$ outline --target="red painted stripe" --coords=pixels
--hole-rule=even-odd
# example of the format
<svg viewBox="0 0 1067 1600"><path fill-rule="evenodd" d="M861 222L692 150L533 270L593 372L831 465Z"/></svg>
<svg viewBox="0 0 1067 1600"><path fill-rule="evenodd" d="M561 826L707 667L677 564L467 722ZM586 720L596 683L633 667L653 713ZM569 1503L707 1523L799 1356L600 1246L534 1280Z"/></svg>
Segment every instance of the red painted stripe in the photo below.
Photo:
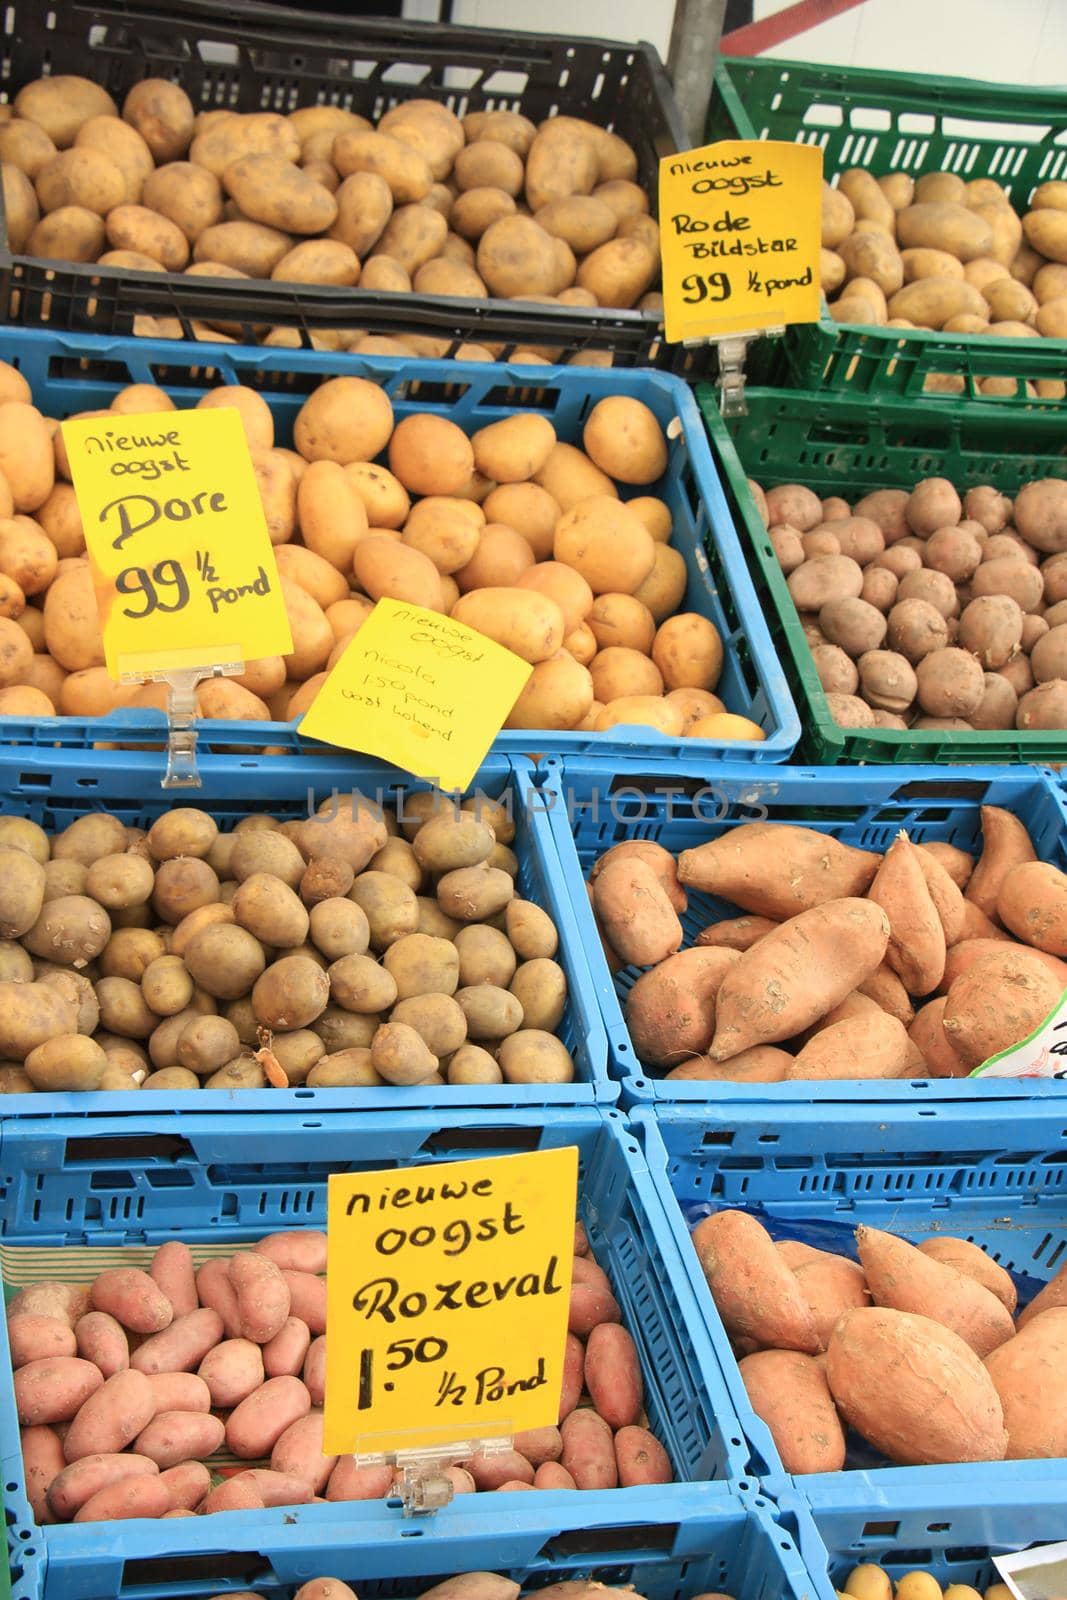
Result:
<svg viewBox="0 0 1067 1600"><path fill-rule="evenodd" d="M721 42L722 53L727 55L750 56L758 55L832 18L863 4L865 0L799 0L773 15L724 35Z"/></svg>

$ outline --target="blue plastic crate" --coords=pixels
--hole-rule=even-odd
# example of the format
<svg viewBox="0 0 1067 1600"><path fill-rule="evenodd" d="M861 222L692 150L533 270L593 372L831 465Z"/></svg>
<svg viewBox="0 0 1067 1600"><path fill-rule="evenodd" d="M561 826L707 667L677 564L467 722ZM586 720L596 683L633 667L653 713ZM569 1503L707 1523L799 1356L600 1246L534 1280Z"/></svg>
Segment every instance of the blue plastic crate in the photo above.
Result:
<svg viewBox="0 0 1067 1600"><path fill-rule="evenodd" d="M848 1475L832 1485L801 1479L776 1495L777 1516L797 1544L819 1600L833 1600L853 1566L869 1562L882 1566L896 1582L909 1571L930 1571L943 1587L959 1583L983 1591L989 1584L1001 1581L991 1557L1067 1538L1067 1478L1049 1473L1050 1462L1027 1460L990 1468L978 1492L942 1470L945 1477L916 1479L914 1468L899 1473L889 1493L879 1493L859 1475Z"/></svg>
<svg viewBox="0 0 1067 1600"><path fill-rule="evenodd" d="M224 829L252 810L290 819L314 813L320 800L356 789L388 807L399 792L426 789L427 785L369 757L358 757L324 748L314 763L296 756L262 756L250 749L247 755L222 756L202 766L203 788L177 796L159 789L157 758L144 750L92 756L72 751L0 751L0 813L27 816L49 830L60 830L88 810L109 810L131 825L145 826L172 806L191 803L212 813ZM586 958L530 764L524 758L491 754L478 772L472 791L495 799L508 794L515 821L520 893L550 913L560 934L559 960L567 975L569 999L558 1034L574 1057L577 1075L572 1084L340 1089L195 1090L170 1094L151 1090L151 1105L160 1109L254 1111L379 1110L441 1106L506 1108L615 1102L619 1087L609 1079L607 1042ZM0 1098L0 1118L146 1111L147 1102L140 1091L6 1095ZM244 723L230 737L249 748L263 737Z"/></svg>
<svg viewBox="0 0 1067 1600"><path fill-rule="evenodd" d="M24 372L40 410L59 419L79 411L108 406L115 393L129 382L159 383L181 407L193 407L204 392L224 382L242 383L259 391L272 407L279 444L290 442L293 422L305 399L323 379L341 374L366 377L384 387L399 419L418 410L442 413L470 433L520 409L548 417L562 440L579 443L587 413L603 397L622 393L644 401L665 427L679 420L666 474L657 484L627 491L630 495L655 491L670 505L674 521L673 545L685 555L690 583L682 606L712 619L723 638L724 666L718 692L730 710L751 718L765 731L765 741L728 744L667 738L648 729L594 735L536 730L501 733L495 748L504 752L565 751L625 756L653 749L663 756L781 763L790 757L800 737L799 719L760 606L710 452L704 426L689 388L679 379L658 372L577 367L513 368L509 366L357 357L343 354L72 335L8 328L3 357ZM114 719L9 719L3 719L3 738L22 744L51 744L55 739L77 748L113 736ZM298 738L292 724L255 724L265 742L297 751L323 748ZM125 718L126 733L142 739L159 734L160 712ZM210 744L226 743L230 724L209 723Z"/></svg>
<svg viewBox="0 0 1067 1600"><path fill-rule="evenodd" d="M0 1125L0 1247L157 1245L169 1238L237 1246L278 1228L325 1227L327 1175L572 1145L579 1147L579 1210L593 1249L609 1276L640 1354L650 1426L668 1450L680 1483L648 1489L484 1495L413 1523L381 1502L310 1506L191 1519L34 1527L25 1494L5 1329L0 1335L0 1437L11 1538L24 1568L44 1563L43 1600L96 1600L136 1593L144 1561L163 1579L176 1561L212 1595L217 1552L252 1552L276 1582L292 1584L324 1571L357 1583L365 1572L364 1531L394 1554L419 1539L420 1571L437 1572L453 1539L467 1539L471 1566L496 1567L495 1542L524 1528L526 1562L561 1532L598 1529L592 1548L605 1563L644 1552L685 1554L710 1501L706 1478L753 1487L746 1477L749 1454L703 1319L697 1308L673 1233L640 1152L620 1113L588 1110L508 1113L507 1119L426 1111L333 1116L159 1115L86 1121L64 1117ZM389 1567L380 1550L378 1576Z"/></svg>
<svg viewBox="0 0 1067 1600"><path fill-rule="evenodd" d="M753 1454L753 1468L770 1496L789 1483L800 1492L824 1496L826 1505L847 1504L850 1493L892 1505L898 1485L922 1495L950 1476L980 1505L990 1484L1014 1477L1018 1463L972 1463L946 1467L901 1467L884 1463L866 1446L849 1457L864 1464L839 1472L790 1478L764 1423L752 1411L730 1344L688 1235L692 1226L711 1210L730 1208L751 1212L774 1237L794 1237L855 1258L854 1230L861 1222L914 1241L939 1233L973 1240L1014 1276L1023 1306L1067 1260L1067 1116L1053 1103L1002 1105L835 1106L832 1121L820 1105L791 1105L786 1119L772 1106L730 1106L711 1115L665 1106L636 1110L630 1122L661 1196ZM1067 1459L1036 1462L1062 1489L1067 1518Z"/></svg>
<svg viewBox="0 0 1067 1600"><path fill-rule="evenodd" d="M545 1515L519 1497L519 1507L506 1525L488 1532L480 1518L467 1514L427 1552L421 1526L409 1524L407 1540L398 1543L386 1518L370 1519L362 1526L358 1560L358 1590L361 1600L410 1600L459 1571L494 1570L506 1574L527 1592L567 1579L586 1579L612 1586L633 1585L646 1600L689 1600L703 1592L725 1592L744 1600L815 1600L816 1593L792 1537L779 1525L769 1504L757 1495L736 1496L723 1484L701 1485L700 1517L684 1523L643 1521L637 1515L617 1524L600 1515L580 1520L556 1515L546 1536ZM263 1556L254 1536L245 1545L219 1551L206 1577L203 1557L159 1563L151 1559L126 1562L123 1600L193 1600L252 1588L266 1600L291 1600L297 1584L314 1575L337 1575L337 1542L324 1540L322 1556ZM22 1582L14 1600L40 1600L40 1592ZM254 1531L262 1519L250 1513Z"/></svg>
<svg viewBox="0 0 1067 1600"><path fill-rule="evenodd" d="M1065 1096L1067 1084L1049 1080L908 1079L746 1084L668 1080L644 1068L635 1054L621 1008L641 970L630 966L611 977L582 882L598 856L624 838L652 839L674 852L695 847L739 825L765 819L816 828L860 849L885 850L902 827L918 842L937 838L974 852L981 846L980 807L987 803L1011 810L1028 828L1040 857L1067 871L1067 797L1050 772L1033 767L955 769L919 768L761 768L693 763L615 762L609 767L582 758L544 759L539 801L546 809L607 1030L613 1070L622 1081L623 1105L746 1105L770 1101L779 1107L816 1102L886 1102L894 1105ZM711 895L691 891L683 921L686 947L711 922L738 914L735 907Z"/></svg>

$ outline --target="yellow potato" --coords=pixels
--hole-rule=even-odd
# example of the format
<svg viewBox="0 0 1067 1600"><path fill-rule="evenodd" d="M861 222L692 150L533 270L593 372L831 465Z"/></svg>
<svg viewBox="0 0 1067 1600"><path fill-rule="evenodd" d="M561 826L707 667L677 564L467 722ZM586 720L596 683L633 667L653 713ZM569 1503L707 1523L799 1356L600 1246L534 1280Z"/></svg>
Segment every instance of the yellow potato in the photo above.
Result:
<svg viewBox="0 0 1067 1600"><path fill-rule="evenodd" d="M219 262L250 277L269 278L274 268L292 247L292 240L288 234L261 224L249 221L224 221L207 227L197 236L193 249L194 260Z"/></svg>
<svg viewBox="0 0 1067 1600"><path fill-rule="evenodd" d="M841 173L838 180L838 190L851 204L857 222L866 220L875 222L892 237L896 219L898 215L876 180L866 169L854 168Z"/></svg>
<svg viewBox="0 0 1067 1600"><path fill-rule="evenodd" d="M856 214L850 201L841 189L832 186L824 180L822 190L821 242L823 247L835 251L846 238L852 233Z"/></svg>
<svg viewBox="0 0 1067 1600"><path fill-rule="evenodd" d="M637 238L617 238L607 242L586 256L578 269L577 282L595 295L599 305L622 308L631 308L654 282L658 269L658 258L648 246Z"/></svg>
<svg viewBox="0 0 1067 1600"><path fill-rule="evenodd" d="M99 214L83 206L68 205L61 207L44 217L33 227L25 244L25 253L35 257L83 262L94 262L103 251L106 237L104 223Z"/></svg>
<svg viewBox="0 0 1067 1600"><path fill-rule="evenodd" d="M711 621L695 613L684 613L668 618L658 629L652 649L652 658L661 672L667 690L692 688L710 691L716 689L723 667L723 645L718 631Z"/></svg>
<svg viewBox="0 0 1067 1600"><path fill-rule="evenodd" d="M438 610L442 608L441 576L430 558L418 550L398 542L372 535L357 544L353 563L356 580L361 589L373 600L387 597Z"/></svg>
<svg viewBox="0 0 1067 1600"><path fill-rule="evenodd" d="M211 125L198 132L190 147L189 158L191 162L205 168L221 179L228 168L237 161L250 156L265 156L289 162L297 162L300 154L299 138L285 117L270 113L222 113Z"/></svg>
<svg viewBox="0 0 1067 1600"><path fill-rule="evenodd" d="M321 384L302 406L294 425L294 442L298 451L309 461L326 459L342 463L372 461L385 446L393 430L392 404L381 388L365 379L353 377L338 377Z"/></svg>
<svg viewBox="0 0 1067 1600"><path fill-rule="evenodd" d="M682 554L667 544L654 543L654 567L646 578L633 592L635 597L647 607L657 624L662 622L676 611L683 601L688 584L688 570Z"/></svg>
<svg viewBox="0 0 1067 1600"><path fill-rule="evenodd" d="M538 728L558 730L573 729L589 714L594 698L592 681L589 672L570 655L566 649L561 649L552 657L537 664L509 714L505 726L509 728Z"/></svg>
<svg viewBox="0 0 1067 1600"><path fill-rule="evenodd" d="M472 438L474 466L497 485L527 482L542 468L556 442L555 430L548 419L534 414L525 415L518 413L478 430Z"/></svg>
<svg viewBox="0 0 1067 1600"><path fill-rule="evenodd" d="M174 222L182 231L191 245L208 228L222 221L223 197L220 182L214 174L190 162L178 161L159 168L146 179L141 198L142 205ZM216 259L205 255L202 259Z"/></svg>
<svg viewBox="0 0 1067 1600"><path fill-rule="evenodd" d="M103 645L90 569L87 562L80 562L59 573L49 588L44 601L45 638L49 653L69 672L104 665Z"/></svg>
<svg viewBox="0 0 1067 1600"><path fill-rule="evenodd" d="M316 284L338 287L348 287L357 284L360 274L360 263L356 254L350 246L338 240L317 239L303 241L287 252L272 270L271 277L276 281Z"/></svg>
<svg viewBox="0 0 1067 1600"><path fill-rule="evenodd" d="M1021 220L1026 243L1043 257L1055 262L1067 264L1067 211L1050 207L1032 211Z"/></svg>
<svg viewBox="0 0 1067 1600"><path fill-rule="evenodd" d="M525 173L525 196L532 212L553 201L573 195L589 195L594 188L599 176L597 153L592 138L586 136L584 128L572 131L572 126L562 126L559 119L552 119L540 127L527 153Z"/></svg>
<svg viewBox="0 0 1067 1600"><path fill-rule="evenodd" d="M344 466L346 478L365 508L368 524L380 528L400 528L404 523L411 508L408 493L391 472L381 466L365 461L357 461Z"/></svg>
<svg viewBox="0 0 1067 1600"><path fill-rule="evenodd" d="M81 76L57 74L35 80L22 88L13 100L15 117L28 119L41 127L60 151L72 145L81 126L93 116L117 115L117 108L111 97L103 88Z"/></svg>
<svg viewBox="0 0 1067 1600"><path fill-rule="evenodd" d="M40 211L32 182L21 169L5 160L0 167L0 180L2 184L6 229L9 247L17 254L23 253L39 221Z"/></svg>
<svg viewBox="0 0 1067 1600"><path fill-rule="evenodd" d="M422 201L430 192L435 180L430 165L423 155L405 143L382 132L357 130L340 133L334 140L332 162L343 178L358 172L376 174L385 181L395 202L401 205Z"/></svg>
<svg viewBox="0 0 1067 1600"><path fill-rule="evenodd" d="M15 117L5 123L0 123L0 162L16 167L32 181L40 170L57 154L56 147L45 130L35 123L22 118Z"/></svg>
<svg viewBox="0 0 1067 1600"><path fill-rule="evenodd" d="M560 441L552 449L544 464L534 476L534 483L544 489L563 512L570 510L580 501L593 496L618 497L618 491L612 479L593 464L583 452L570 444Z"/></svg>
<svg viewBox="0 0 1067 1600"><path fill-rule="evenodd" d="M897 237L902 247L929 247L944 250L964 262L979 256L993 255L994 237L993 230L985 220L960 203L934 200L913 205L896 214Z"/></svg>
<svg viewBox="0 0 1067 1600"><path fill-rule="evenodd" d="M767 735L760 726L744 716L723 712L703 717L692 723L686 731L686 737L731 742L737 741L763 742Z"/></svg>
<svg viewBox="0 0 1067 1600"><path fill-rule="evenodd" d="M189 261L189 243L177 223L141 205L123 204L112 209L106 219L107 239L114 249L136 251L158 263L167 271L174 272L181 271Z"/></svg>
<svg viewBox="0 0 1067 1600"><path fill-rule="evenodd" d="M682 731L682 715L677 705L663 697L651 696L634 696L620 699L604 705L596 720L595 731L606 732L617 726L638 726L649 727L670 736L680 736Z"/></svg>
<svg viewBox="0 0 1067 1600"><path fill-rule="evenodd" d="M67 206L83 207L103 217L126 199L126 181L120 167L99 149L75 147L59 153L38 172L35 182L38 199L43 212L52 212Z"/></svg>
<svg viewBox="0 0 1067 1600"><path fill-rule="evenodd" d="M312 597L324 612L328 606L348 598L349 587L347 578L327 560L304 547L290 544L277 547L275 554L279 574L298 584Z"/></svg>
<svg viewBox="0 0 1067 1600"><path fill-rule="evenodd" d="M670 548L656 543L641 522L620 502L604 495L594 495L579 501L560 518L555 531L553 553L555 559L575 568L586 580L595 595L610 592L634 593L650 575L656 563L656 551Z"/></svg>
<svg viewBox="0 0 1067 1600"><path fill-rule="evenodd" d="M594 195L571 195L548 202L536 212L534 220L546 232L565 241L576 254L583 256L615 236L620 221L612 207Z"/></svg>
<svg viewBox="0 0 1067 1600"><path fill-rule="evenodd" d="M127 95L122 108L122 116L143 138L155 161L162 164L177 161L187 152L193 136L195 113L188 97L179 86L167 79L147 78L134 85Z"/></svg>
<svg viewBox="0 0 1067 1600"><path fill-rule="evenodd" d="M322 609L307 592L287 578L281 577L281 587L294 645L293 652L285 657L289 677L303 681L323 668L334 645L334 635Z"/></svg>
<svg viewBox="0 0 1067 1600"><path fill-rule="evenodd" d="M333 194L291 161L264 154L247 154L227 165L221 175L224 189L237 203L246 218L283 231L300 235L318 234L329 229L337 218L338 206Z"/></svg>
<svg viewBox="0 0 1067 1600"><path fill-rule="evenodd" d="M562 285L557 282L559 269L555 246L562 242L547 233L530 217L511 215L492 221L481 236L477 253L477 270L494 297L513 298L531 295L551 295ZM456 230L464 234L459 217L454 214Z"/></svg>
<svg viewBox="0 0 1067 1600"><path fill-rule="evenodd" d="M584 427L582 441L586 452L595 465L612 478L629 484L646 485L661 477L667 466L668 448L665 434L653 411L643 402L628 396L616 395L599 400L590 413Z"/></svg>
<svg viewBox="0 0 1067 1600"><path fill-rule="evenodd" d="M909 283L925 277L947 277L961 279L966 275L964 266L957 258L946 251L924 247L906 249L900 252L903 269L903 283Z"/></svg>
<svg viewBox="0 0 1067 1600"><path fill-rule="evenodd" d="M533 664L550 659L561 648L565 629L563 614L558 605L546 595L515 587L491 587L463 594L452 608L451 615L457 620L495 640Z"/></svg>
<svg viewBox="0 0 1067 1600"><path fill-rule="evenodd" d="M5 401L0 404L0 468L10 487L14 507L18 511L34 511L46 501L54 486L55 461L50 431L41 414L34 406L20 401Z"/></svg>

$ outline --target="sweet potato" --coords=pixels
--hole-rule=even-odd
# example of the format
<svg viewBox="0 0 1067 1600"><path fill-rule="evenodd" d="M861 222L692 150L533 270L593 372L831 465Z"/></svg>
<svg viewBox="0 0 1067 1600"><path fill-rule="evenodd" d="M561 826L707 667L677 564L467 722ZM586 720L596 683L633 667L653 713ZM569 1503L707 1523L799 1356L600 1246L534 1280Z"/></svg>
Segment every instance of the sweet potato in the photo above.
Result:
<svg viewBox="0 0 1067 1600"><path fill-rule="evenodd" d="M848 1312L835 1327L827 1353L826 1370L829 1387L842 1418L870 1443L900 1465L920 1465L1003 1459L1008 1445L1000 1400L989 1374L970 1346L948 1329L927 1318L878 1306Z"/></svg>
<svg viewBox="0 0 1067 1600"><path fill-rule="evenodd" d="M1013 1335L1014 1327L1011 1315L999 1298L973 1278L923 1252L898 1236L862 1225L856 1230L857 1248L873 1302L882 1307L920 1315L951 1329L983 1358Z"/></svg>
<svg viewBox="0 0 1067 1600"><path fill-rule="evenodd" d="M1026 1038L1045 1018L1061 998L1063 988L1036 957L1036 953L1017 946L1004 945L1003 950L983 957L954 981L948 993L942 1024L951 1044L972 1070L994 1055Z"/></svg>
<svg viewBox="0 0 1067 1600"><path fill-rule="evenodd" d="M823 1251L814 1251L811 1256L792 1262L787 1261L812 1312L821 1344L825 1349L837 1320L848 1310L862 1307L870 1304L870 1297L862 1267L848 1258Z"/></svg>
<svg viewBox="0 0 1067 1600"><path fill-rule="evenodd" d="M732 949L693 949L669 956L637 980L626 999L625 1014L633 1045L641 1062L656 1066L670 1066L706 1051L715 1031L716 996L724 979L741 955Z"/></svg>
<svg viewBox="0 0 1067 1600"><path fill-rule="evenodd" d="M745 910L780 922L826 902L863 895L872 881L880 859L871 852L858 850L814 829L782 824L751 823L741 825L707 843L681 853L678 859L678 876L683 885L717 895Z"/></svg>
<svg viewBox="0 0 1067 1600"><path fill-rule="evenodd" d="M978 939L990 939L1004 941L1010 940L1010 936L996 924L972 901L964 896L964 918L958 943Z"/></svg>
<svg viewBox="0 0 1067 1600"><path fill-rule="evenodd" d="M822 1348L813 1313L795 1276L777 1252L769 1234L755 1218L737 1210L722 1210L702 1219L692 1231L692 1241L724 1327L733 1339L751 1339L757 1344L815 1354Z"/></svg>
<svg viewBox="0 0 1067 1600"><path fill-rule="evenodd" d="M889 940L889 922L883 910L872 902L855 897L828 901L792 918L741 955L721 985L716 1004L716 1032L709 1052L714 1059L722 1061L753 1045L790 1039L841 1001L881 964Z"/></svg>
<svg viewBox="0 0 1067 1600"><path fill-rule="evenodd" d="M779 925L777 921L757 916L743 916L711 924L699 933L695 941L696 946L734 949L739 952L746 950Z"/></svg>
<svg viewBox="0 0 1067 1600"><path fill-rule="evenodd" d="M991 919L995 916L997 899L1004 879L1014 867L1037 859L1036 852L1024 825L1011 813L998 807L982 806L981 811L983 842L982 853L965 890L965 898L973 902Z"/></svg>
<svg viewBox="0 0 1067 1600"><path fill-rule="evenodd" d="M1036 1317L1046 1310L1058 1307L1067 1307L1067 1263L1060 1270L1018 1315L1017 1326L1020 1330Z"/></svg>
<svg viewBox="0 0 1067 1600"><path fill-rule="evenodd" d="M687 910L688 896L679 882L675 858L665 847L651 840L632 839L625 840L611 848L596 860L590 872L590 881L594 883L606 865L614 861L625 859L642 859L652 868L665 891L675 911L681 915Z"/></svg>
<svg viewBox="0 0 1067 1600"><path fill-rule="evenodd" d="M962 892L965 889L973 873L975 864L974 857L967 852L945 841L930 840L918 845L919 849L939 862Z"/></svg>
<svg viewBox="0 0 1067 1600"><path fill-rule="evenodd" d="M637 858L622 858L606 864L594 883L593 903L597 918L613 950L625 963L644 967L653 966L678 950L682 942L683 930L677 914L657 875L645 861Z"/></svg>
<svg viewBox="0 0 1067 1600"><path fill-rule="evenodd" d="M593 1328L586 1344L584 1365L585 1385L598 1413L614 1429L637 1422L643 1403L643 1385L637 1349L628 1331L619 1324L605 1323Z"/></svg>
<svg viewBox="0 0 1067 1600"><path fill-rule="evenodd" d="M974 1279L998 1298L1011 1316L1015 1313L1017 1301L1017 1292L1011 1276L980 1247L967 1240L944 1235L937 1235L920 1242L917 1247L922 1253Z"/></svg>
<svg viewBox="0 0 1067 1600"><path fill-rule="evenodd" d="M843 1079L898 1078L905 1075L908 1069L908 1035L902 1023L876 1007L874 1015L859 1015L846 1018L816 1033L793 1060L785 1073L786 1081L801 1079Z"/></svg>
<svg viewBox="0 0 1067 1600"><path fill-rule="evenodd" d="M1002 935L998 937L986 937L961 940L947 952L945 970L939 989L946 994L951 987L953 982L978 961L988 956L1003 955L1005 943L1013 942ZM1044 951L1028 947L1027 954L1046 968L1062 988L1067 988L1067 963Z"/></svg>
<svg viewBox="0 0 1067 1600"><path fill-rule="evenodd" d="M819 1034L845 1020L885 1016L875 1001L854 989L840 1001L833 1009L826 1013L808 1028L801 1031L794 1040L798 1052Z"/></svg>
<svg viewBox="0 0 1067 1600"><path fill-rule="evenodd" d="M799 1474L841 1470L845 1460L844 1433L820 1361L796 1351L774 1349L756 1352L743 1358L738 1365L753 1410L767 1424L787 1472Z"/></svg>
<svg viewBox="0 0 1067 1600"><path fill-rule="evenodd" d="M706 1055L693 1058L674 1067L665 1076L672 1080L714 1082L753 1083L782 1082L793 1058L788 1052L771 1046L755 1046L736 1055L723 1062L716 1062Z"/></svg>
<svg viewBox="0 0 1067 1600"><path fill-rule="evenodd" d="M968 1064L955 1049L943 1028L943 1019L947 998L940 995L921 1008L909 1030L909 1039L919 1050L926 1064L929 1076L937 1078L968 1076L970 1071Z"/></svg>
<svg viewBox="0 0 1067 1600"><path fill-rule="evenodd" d="M894 840L880 865L869 893L870 899L885 910L891 929L886 959L910 994L920 996L928 994L935 988L943 973L946 954L945 932L927 885L919 855L902 830Z"/></svg>
<svg viewBox="0 0 1067 1600"><path fill-rule="evenodd" d="M1036 861L1021 864L1008 872L1002 880L997 898L996 911L1000 922L1025 944L1057 957L1067 956L1067 876L1053 865Z"/></svg>
<svg viewBox="0 0 1067 1600"><path fill-rule="evenodd" d="M930 897L938 914L942 927L946 946L951 946L960 938L964 922L964 900L962 892L942 863L937 857L916 846L915 857L922 871Z"/></svg>
<svg viewBox="0 0 1067 1600"><path fill-rule="evenodd" d="M673 1482L674 1477L667 1451L648 1429L636 1425L628 1425L619 1429L614 1438L614 1444L619 1486L623 1488ZM602 1600L605 1591L594 1585L596 1595L590 1595L589 1600Z"/></svg>
<svg viewBox="0 0 1067 1600"><path fill-rule="evenodd" d="M879 1007L902 1023L906 1027L910 1027L915 1015L910 998L899 978L888 963L882 963L858 988L858 992L874 1000Z"/></svg>
<svg viewBox="0 0 1067 1600"><path fill-rule="evenodd" d="M985 1363L1000 1399L1008 1438L1006 1455L1010 1458L1046 1458L1067 1456L1067 1392L1062 1381L1067 1364L1067 1307L1048 1310L1031 1319L1023 1329L990 1354Z"/></svg>

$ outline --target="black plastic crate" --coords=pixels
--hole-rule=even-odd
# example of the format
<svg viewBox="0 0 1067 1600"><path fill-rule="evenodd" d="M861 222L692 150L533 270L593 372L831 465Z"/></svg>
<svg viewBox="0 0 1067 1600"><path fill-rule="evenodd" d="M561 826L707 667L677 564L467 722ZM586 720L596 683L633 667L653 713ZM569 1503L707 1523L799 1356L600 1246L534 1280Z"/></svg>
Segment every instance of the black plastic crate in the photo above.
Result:
<svg viewBox="0 0 1067 1600"><path fill-rule="evenodd" d="M610 128L631 143L638 155L639 179L655 206L659 158L687 144L667 76L652 45L580 38L548 39L543 35L294 10L247 0L238 7L221 0L7 0L0 43L0 98L10 101L25 83L46 74L76 73L102 84L120 106L131 86L149 76L178 81L198 110L289 112L301 105L331 104L374 119L405 99L430 98L447 104L457 115L480 109L514 109L537 121L555 113L581 116ZM539 343L562 347L561 361L588 351L611 351L616 366L655 365L693 372L707 365L707 355L662 343L660 319L653 314L604 308L590 310L497 300L482 301L247 280L240 282L118 269L11 255L4 226L0 234L0 320L103 333L131 333L135 315L177 318L189 337L191 321L240 323L242 343L254 344L253 326L271 324L297 328L305 345L316 330L349 328L389 335L407 331L450 340L449 355L463 342L502 344L505 359L515 347Z"/></svg>

